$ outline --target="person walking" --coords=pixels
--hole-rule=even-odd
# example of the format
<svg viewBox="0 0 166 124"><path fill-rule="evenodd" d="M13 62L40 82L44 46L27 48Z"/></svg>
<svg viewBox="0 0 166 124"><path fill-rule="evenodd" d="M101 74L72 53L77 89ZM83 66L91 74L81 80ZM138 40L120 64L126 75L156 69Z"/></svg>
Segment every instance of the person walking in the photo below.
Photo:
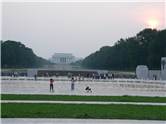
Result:
<svg viewBox="0 0 166 124"><path fill-rule="evenodd" d="M54 92L54 88L53 83L54 81L51 77L50 82L50 92Z"/></svg>

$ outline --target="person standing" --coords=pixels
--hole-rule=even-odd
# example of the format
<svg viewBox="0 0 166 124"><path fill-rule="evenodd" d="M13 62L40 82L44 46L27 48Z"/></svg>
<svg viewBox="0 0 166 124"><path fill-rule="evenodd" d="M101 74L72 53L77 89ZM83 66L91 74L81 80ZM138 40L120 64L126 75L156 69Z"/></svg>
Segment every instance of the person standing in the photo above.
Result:
<svg viewBox="0 0 166 124"><path fill-rule="evenodd" d="M73 91L75 87L75 81L73 76L71 79L71 91Z"/></svg>
<svg viewBox="0 0 166 124"><path fill-rule="evenodd" d="M54 88L53 83L54 81L51 77L50 82L50 92L54 92Z"/></svg>

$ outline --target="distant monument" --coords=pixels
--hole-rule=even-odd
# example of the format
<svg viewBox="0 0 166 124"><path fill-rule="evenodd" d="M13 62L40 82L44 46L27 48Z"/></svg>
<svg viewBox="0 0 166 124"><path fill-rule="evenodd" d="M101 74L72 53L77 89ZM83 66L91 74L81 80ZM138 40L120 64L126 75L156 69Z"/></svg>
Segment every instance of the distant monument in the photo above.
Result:
<svg viewBox="0 0 166 124"><path fill-rule="evenodd" d="M161 78L164 80L166 80L166 57L162 57L161 62Z"/></svg>
<svg viewBox="0 0 166 124"><path fill-rule="evenodd" d="M166 57L162 57L161 60L161 70L149 70L147 66L145 65L138 65L136 69L136 75L138 79L142 79L157 80L166 80Z"/></svg>
<svg viewBox="0 0 166 124"><path fill-rule="evenodd" d="M69 64L76 61L75 55L74 57L71 53L56 53L51 57L50 61L53 63L58 64Z"/></svg>
<svg viewBox="0 0 166 124"><path fill-rule="evenodd" d="M136 69L136 75L138 79L146 79L144 80L148 79L148 71L149 71L147 66L145 65L138 65Z"/></svg>

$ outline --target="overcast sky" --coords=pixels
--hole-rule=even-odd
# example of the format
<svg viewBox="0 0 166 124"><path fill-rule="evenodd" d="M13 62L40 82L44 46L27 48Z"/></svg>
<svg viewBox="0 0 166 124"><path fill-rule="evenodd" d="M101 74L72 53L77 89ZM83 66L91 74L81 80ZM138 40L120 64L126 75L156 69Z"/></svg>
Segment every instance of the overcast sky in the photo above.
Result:
<svg viewBox="0 0 166 124"><path fill-rule="evenodd" d="M115 42L121 38L125 38L133 36L140 31L145 28L150 27L149 21L153 20L157 21L156 27L159 29L165 29L165 6L164 2L104 2L97 3L99 2L62 2L64 3L56 2L18 2L10 3L12 2L7 2L2 4L2 40L11 40L20 41L28 47L32 48L35 53L39 56L43 57L47 59L51 57L55 52L66 53L71 53L78 57L85 57L94 52L103 46L112 46Z"/></svg>

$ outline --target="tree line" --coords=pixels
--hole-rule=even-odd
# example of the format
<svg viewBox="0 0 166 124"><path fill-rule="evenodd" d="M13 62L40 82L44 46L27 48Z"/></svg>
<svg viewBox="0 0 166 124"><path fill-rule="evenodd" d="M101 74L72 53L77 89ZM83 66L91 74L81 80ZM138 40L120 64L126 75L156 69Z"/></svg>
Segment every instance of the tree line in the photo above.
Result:
<svg viewBox="0 0 166 124"><path fill-rule="evenodd" d="M80 65L86 68L97 69L123 70L135 70L136 66L139 65L146 65L151 69L160 69L161 63L161 57L162 57L166 56L166 29L158 31L159 30L153 29L144 29L134 36L129 38L123 39L122 38L116 42L113 46L105 46L101 48L97 51L91 54L84 59L73 64ZM1 41L1 67L4 68L23 68L42 67L43 65L47 65L51 64L50 62L45 59L42 58L35 55L32 49L27 47L23 44L20 42L8 40L9 41Z"/></svg>
<svg viewBox="0 0 166 124"><path fill-rule="evenodd" d="M135 70L136 66L139 65L146 65L151 69L160 69L161 63L161 57L162 57L166 56L166 29L159 31L155 29L145 29L136 34L136 36L118 40L113 46L104 46L94 53L91 54L84 59L81 63L83 67L97 69L104 69L123 70Z"/></svg>
<svg viewBox="0 0 166 124"><path fill-rule="evenodd" d="M42 67L43 65L50 64L50 62L40 57L39 57L33 53L32 49L31 49L27 47L23 44L20 42L18 42L9 40L7 41L1 41L1 67L4 68L27 68L38 67Z"/></svg>

